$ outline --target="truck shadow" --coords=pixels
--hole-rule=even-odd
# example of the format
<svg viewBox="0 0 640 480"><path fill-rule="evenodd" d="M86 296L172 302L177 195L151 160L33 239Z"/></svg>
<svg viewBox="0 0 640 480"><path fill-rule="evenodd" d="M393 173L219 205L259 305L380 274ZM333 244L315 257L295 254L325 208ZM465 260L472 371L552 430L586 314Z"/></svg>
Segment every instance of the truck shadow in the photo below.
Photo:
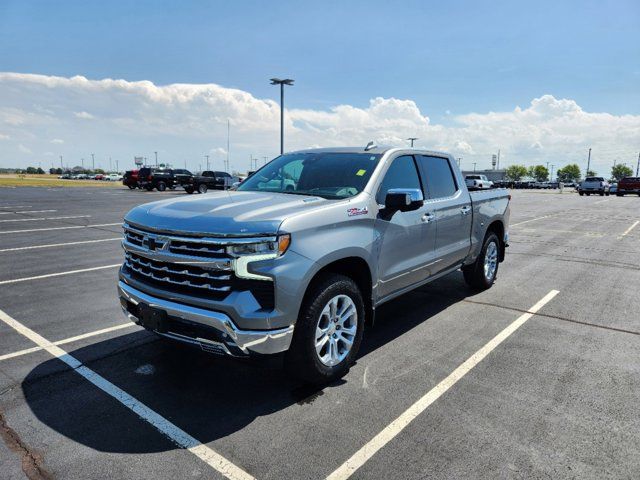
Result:
<svg viewBox="0 0 640 480"><path fill-rule="evenodd" d="M310 404L327 389L338 388L350 378L322 388L311 387L287 377L276 362L264 363L226 359L160 339L141 330L74 350L68 352L97 373L203 443L227 436L246 427L259 417L268 416L296 404ZM177 447L111 397L69 369L56 359L51 359L35 367L22 382L24 397L36 417L46 426L78 443L103 452L130 453L148 453L172 450ZM368 355L424 322L429 322L432 317L472 293L455 274L400 297L379 309L375 325L366 332L359 357Z"/></svg>

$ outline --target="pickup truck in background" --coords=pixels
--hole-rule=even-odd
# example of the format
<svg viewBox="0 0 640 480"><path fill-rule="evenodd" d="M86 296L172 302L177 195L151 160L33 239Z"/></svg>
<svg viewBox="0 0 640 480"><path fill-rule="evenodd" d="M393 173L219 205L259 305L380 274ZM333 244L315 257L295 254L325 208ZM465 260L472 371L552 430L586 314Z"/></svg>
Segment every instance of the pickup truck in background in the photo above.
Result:
<svg viewBox="0 0 640 480"><path fill-rule="evenodd" d="M135 169L126 171L123 177L122 181L124 186L126 186L130 189L135 189L139 187L138 180L138 176L139 170Z"/></svg>
<svg viewBox="0 0 640 480"><path fill-rule="evenodd" d="M182 185L187 193L191 194L195 192L205 194L209 189L224 190L230 188L232 184L232 177L229 173L221 171L204 171L200 174L193 175L185 181Z"/></svg>
<svg viewBox="0 0 640 480"><path fill-rule="evenodd" d="M621 179L618 183L616 194L618 196L623 196L626 194L636 194L640 196L640 177L626 177Z"/></svg>
<svg viewBox="0 0 640 480"><path fill-rule="evenodd" d="M588 196L592 193L601 195L599 196L609 195L609 182L602 177L586 177L585 180L580 183L578 187L578 192L580 196L586 195Z"/></svg>
<svg viewBox="0 0 640 480"><path fill-rule="evenodd" d="M474 289L487 289L493 285L508 244L509 194L503 188L470 193L452 155L407 148L380 148L370 145L366 147L315 149L284 154L270 162L240 184L235 191L216 192L198 199L173 198L132 208L123 221L125 261L119 272L118 289L123 312L133 321L166 338L198 346L207 352L242 357L282 354L287 370L309 382L324 383L342 376L356 359L366 324L370 325L378 306L424 284L461 269L466 282Z"/></svg>
<svg viewBox="0 0 640 480"><path fill-rule="evenodd" d="M477 175L466 175L465 180L466 185L468 189L489 189L493 187L493 182L489 180L485 175Z"/></svg>
<svg viewBox="0 0 640 480"><path fill-rule="evenodd" d="M149 167L142 167L138 173L138 183L141 188L151 191L155 188L159 191L165 191L167 188L174 189L178 186L184 185L192 175L188 170L182 169L173 169Z"/></svg>

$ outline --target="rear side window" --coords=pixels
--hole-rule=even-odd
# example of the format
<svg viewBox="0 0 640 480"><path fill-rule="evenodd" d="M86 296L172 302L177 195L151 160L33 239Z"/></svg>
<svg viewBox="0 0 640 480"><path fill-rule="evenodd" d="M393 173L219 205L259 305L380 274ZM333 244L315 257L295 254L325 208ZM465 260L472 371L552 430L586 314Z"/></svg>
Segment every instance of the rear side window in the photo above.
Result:
<svg viewBox="0 0 640 480"><path fill-rule="evenodd" d="M457 185L447 158L428 156L422 155L418 157L422 171L423 179L426 184L429 197L434 199L453 196L457 190Z"/></svg>
<svg viewBox="0 0 640 480"><path fill-rule="evenodd" d="M380 186L376 199L379 204L384 205L387 192L391 189L416 189L421 190L421 186L413 156L400 156L394 160L386 173L384 178Z"/></svg>

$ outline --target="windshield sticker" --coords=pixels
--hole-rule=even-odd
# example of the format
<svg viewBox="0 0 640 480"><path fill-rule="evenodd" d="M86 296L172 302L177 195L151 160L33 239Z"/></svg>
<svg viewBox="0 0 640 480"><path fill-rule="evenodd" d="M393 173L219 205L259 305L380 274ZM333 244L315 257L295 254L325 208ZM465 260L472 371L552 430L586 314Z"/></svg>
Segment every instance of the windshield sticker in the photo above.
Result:
<svg viewBox="0 0 640 480"><path fill-rule="evenodd" d="M358 176L363 176L366 172L366 170L362 169L361 169L356 172L357 177Z"/></svg>
<svg viewBox="0 0 640 480"><path fill-rule="evenodd" d="M366 206L362 208L355 207L348 209L347 212L348 216L355 216L364 215L368 214L368 209Z"/></svg>

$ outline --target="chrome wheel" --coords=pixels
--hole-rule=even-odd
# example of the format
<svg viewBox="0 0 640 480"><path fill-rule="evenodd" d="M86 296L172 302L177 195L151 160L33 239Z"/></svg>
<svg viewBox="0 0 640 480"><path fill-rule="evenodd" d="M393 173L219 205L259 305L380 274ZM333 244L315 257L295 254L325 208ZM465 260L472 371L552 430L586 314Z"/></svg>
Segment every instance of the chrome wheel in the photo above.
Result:
<svg viewBox="0 0 640 480"><path fill-rule="evenodd" d="M316 327L315 348L319 359L325 366L335 366L342 362L350 352L356 336L358 318L357 309L352 299L346 295L336 295L326 304L321 313Z"/></svg>
<svg viewBox="0 0 640 480"><path fill-rule="evenodd" d="M495 242L493 241L488 244L485 252L484 265L484 273L485 277L488 281L492 281L496 271L498 259L498 248Z"/></svg>

